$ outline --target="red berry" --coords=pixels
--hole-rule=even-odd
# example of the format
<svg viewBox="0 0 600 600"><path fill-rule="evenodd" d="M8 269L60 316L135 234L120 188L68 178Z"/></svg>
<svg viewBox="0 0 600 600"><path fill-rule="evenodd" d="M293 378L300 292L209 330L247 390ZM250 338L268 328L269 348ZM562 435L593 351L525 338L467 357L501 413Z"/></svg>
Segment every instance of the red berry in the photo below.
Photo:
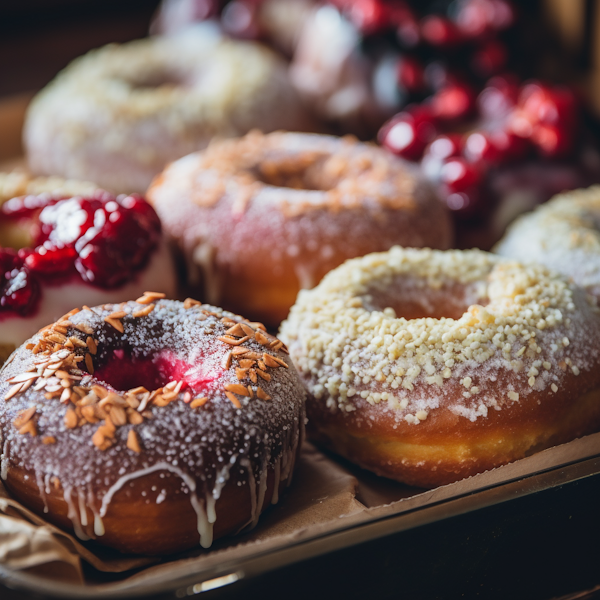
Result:
<svg viewBox="0 0 600 600"><path fill-rule="evenodd" d="M463 145L462 135L458 134L439 135L428 147L421 163L421 167L426 176L433 181L439 180L442 167L445 161L449 158L460 155L462 151Z"/></svg>
<svg viewBox="0 0 600 600"><path fill-rule="evenodd" d="M36 280L29 271L23 264L17 253L11 249L0 248L0 313L7 311L15 312L20 315L24 316L32 312L39 297L39 286Z"/></svg>
<svg viewBox="0 0 600 600"><path fill-rule="evenodd" d="M573 148L573 137L564 127L551 124L540 124L534 127L531 137L532 140L539 150L542 155L548 158L563 158L569 155Z"/></svg>
<svg viewBox="0 0 600 600"><path fill-rule="evenodd" d="M429 146L426 153L441 160L451 158L449 157L459 156L462 151L463 143L462 135L458 134L445 134L437 137Z"/></svg>
<svg viewBox="0 0 600 600"><path fill-rule="evenodd" d="M455 157L446 161L441 170L441 180L446 186L450 193L461 192L465 192L476 187L480 184L482 177L480 170L474 165L470 163L465 159L461 157Z"/></svg>
<svg viewBox="0 0 600 600"><path fill-rule="evenodd" d="M475 95L472 89L468 85L457 83L448 85L437 92L431 99L431 106L432 112L438 119L446 121L467 118L472 114L475 108Z"/></svg>
<svg viewBox="0 0 600 600"><path fill-rule="evenodd" d="M390 25L390 14L382 0L355 0L351 5L349 13L350 19L363 34L370 34L378 32L386 28Z"/></svg>
<svg viewBox="0 0 600 600"><path fill-rule="evenodd" d="M48 249L45 245L28 254L24 261L25 265L33 272L38 273L44 276L53 276L71 271L74 266L74 261L77 255L76 250L72 247L52 248Z"/></svg>
<svg viewBox="0 0 600 600"><path fill-rule="evenodd" d="M485 88L479 95L477 99L478 108L483 117L492 120L496 120L505 116L512 110L517 102L519 91L519 86L517 77L505 76L496 76L489 80Z"/></svg>
<svg viewBox="0 0 600 600"><path fill-rule="evenodd" d="M437 15L431 15L424 18L421 23L421 33L424 40L433 46L443 48L449 48L458 45L462 40L462 35L454 23L448 19Z"/></svg>
<svg viewBox="0 0 600 600"><path fill-rule="evenodd" d="M435 124L430 112L424 106L410 108L394 117L381 128L379 135L380 143L395 154L409 160L417 160L421 157L426 146L436 134Z"/></svg>
<svg viewBox="0 0 600 600"><path fill-rule="evenodd" d="M397 76L398 84L403 88L412 93L420 92L425 88L424 69L420 62L416 58L405 56L399 60L397 70Z"/></svg>
<svg viewBox="0 0 600 600"><path fill-rule="evenodd" d="M460 31L466 36L472 38L482 37L490 32L504 30L511 26L514 22L515 18L514 10L511 4L503 0L466 0L462 5L457 17L457 25Z"/></svg>
<svg viewBox="0 0 600 600"><path fill-rule="evenodd" d="M475 163L483 162L489 165L496 165L502 162L503 155L500 149L496 144L492 136L486 132L474 132L467 137L465 144L465 154L469 160Z"/></svg>
<svg viewBox="0 0 600 600"><path fill-rule="evenodd" d="M487 43L477 50L475 52L472 59L472 66L474 71L481 76L486 77L496 74L504 69L508 60L508 52L506 46L498 40L492 40Z"/></svg>

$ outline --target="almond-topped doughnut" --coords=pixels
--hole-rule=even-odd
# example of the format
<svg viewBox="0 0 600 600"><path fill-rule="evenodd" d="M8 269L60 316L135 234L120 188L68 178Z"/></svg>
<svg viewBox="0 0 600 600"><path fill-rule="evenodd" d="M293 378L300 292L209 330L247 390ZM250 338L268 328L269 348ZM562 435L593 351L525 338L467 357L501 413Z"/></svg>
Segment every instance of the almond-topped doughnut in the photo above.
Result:
<svg viewBox="0 0 600 600"><path fill-rule="evenodd" d="M600 317L589 296L543 266L526 266L479 251L437 251L396 248L350 261L328 274L314 290L301 292L281 332L309 393L307 404L310 431L314 439L365 468L415 486L432 487L470 476L600 429L600 337Z"/></svg>
<svg viewBox="0 0 600 600"><path fill-rule="evenodd" d="M166 232L173 238L186 260L189 283L194 294L202 279L208 300L276 327L286 315L300 288L312 288L327 272L347 259L399 245L419 247L449 248L452 238L451 224L446 210L416 169L379 148L350 138L280 132L267 135L253 131L244 138L213 143L206 151L187 156L171 164L154 182L146 194L160 216Z"/></svg>
<svg viewBox="0 0 600 600"><path fill-rule="evenodd" d="M537 262L557 271L570 278L574 283L583 287L591 294L600 300L600 186L593 186L587 189L582 189L566 192L555 197L547 203L540 206L532 212L522 216L514 222L493 250L500 255L526 262Z"/></svg>
<svg viewBox="0 0 600 600"><path fill-rule="evenodd" d="M255 42L230 40L219 34L214 26L206 24L192 31L172 36L157 36L121 44L112 44L90 52L74 61L34 98L29 108L24 128L24 141L29 166L35 174L90 180L104 188L117 192L144 192L152 180L170 161L205 147L213 136L232 137L244 134L253 128L270 131L282 128L304 130L311 127L312 123L288 79L285 63L271 50Z"/></svg>
<svg viewBox="0 0 600 600"><path fill-rule="evenodd" d="M304 390L283 343L264 331L262 325L190 299L182 302L161 299L163 294L148 292L136 301L72 311L34 336L11 356L0 373L0 473L10 494L44 518L86 540L90 539L125 552L160 555L197 546L209 547L214 539L256 523L262 511L277 500L291 478L304 427Z"/></svg>

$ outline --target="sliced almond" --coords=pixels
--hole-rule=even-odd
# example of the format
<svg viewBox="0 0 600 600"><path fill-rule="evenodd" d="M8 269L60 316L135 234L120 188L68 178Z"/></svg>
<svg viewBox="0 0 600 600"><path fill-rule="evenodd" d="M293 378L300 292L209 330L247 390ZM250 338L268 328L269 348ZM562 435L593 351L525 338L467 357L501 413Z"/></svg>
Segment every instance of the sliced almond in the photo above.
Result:
<svg viewBox="0 0 600 600"><path fill-rule="evenodd" d="M197 398L191 401L190 405L192 409L196 409L203 406L208 402L208 398L206 397L200 397L202 398Z"/></svg>
<svg viewBox="0 0 600 600"><path fill-rule="evenodd" d="M257 386L256 394L258 398L267 401L272 399L260 386L258 388Z"/></svg>
<svg viewBox="0 0 600 600"><path fill-rule="evenodd" d="M137 453L141 453L141 449L138 437L135 431L131 429L128 434L127 443L127 448Z"/></svg>
<svg viewBox="0 0 600 600"><path fill-rule="evenodd" d="M36 412L36 406L32 406L20 412L19 411L18 415L13 422L14 426L18 429L22 427L33 417Z"/></svg>
<svg viewBox="0 0 600 600"><path fill-rule="evenodd" d="M229 400L233 403L236 408L242 408L241 404L239 400L233 393L226 391L225 394Z"/></svg>

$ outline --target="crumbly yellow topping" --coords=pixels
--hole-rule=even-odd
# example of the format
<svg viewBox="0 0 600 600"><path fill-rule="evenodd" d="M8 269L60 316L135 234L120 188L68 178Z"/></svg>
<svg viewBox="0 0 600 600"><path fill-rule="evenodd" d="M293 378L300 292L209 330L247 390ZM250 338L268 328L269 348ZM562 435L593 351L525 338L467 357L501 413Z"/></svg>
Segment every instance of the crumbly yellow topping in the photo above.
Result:
<svg viewBox="0 0 600 600"><path fill-rule="evenodd" d="M566 372L578 375L580 371L594 368L595 355L587 341L586 321L598 319L591 301L560 277L539 266L525 266L479 251L439 251L396 248L389 251L351 260L328 274L315 289L301 292L281 330L281 336L289 345L291 355L315 397L326 399L328 406L352 412L359 397L374 405L386 405L408 422L419 423L447 397L454 412L472 420L485 415L490 407L498 409L527 395L533 390L546 390L551 394L563 386ZM437 297L437 304L444 303L445 288L464 291L464 312L460 318L402 318L401 309L403 301L420 299L423 314L428 314L430 297ZM398 301L396 307L377 306L377 296L392 289ZM457 382L462 388L462 398L455 400L455 391Z"/></svg>
<svg viewBox="0 0 600 600"><path fill-rule="evenodd" d="M49 193L63 195L85 195L93 192L99 187L90 182L65 179L58 177L34 177L24 172L15 171L10 173L0 173L0 205L4 202L14 197L32 194L33 195L44 193Z"/></svg>

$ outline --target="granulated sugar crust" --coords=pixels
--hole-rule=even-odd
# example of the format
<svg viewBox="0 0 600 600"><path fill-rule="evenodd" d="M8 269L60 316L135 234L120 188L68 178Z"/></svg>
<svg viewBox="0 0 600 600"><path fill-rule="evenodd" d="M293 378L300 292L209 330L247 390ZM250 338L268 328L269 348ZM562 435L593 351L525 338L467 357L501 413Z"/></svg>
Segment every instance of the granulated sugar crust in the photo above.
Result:
<svg viewBox="0 0 600 600"><path fill-rule="evenodd" d="M594 337L599 333L599 320L595 302L580 289L572 288L563 278L541 266L526 266L479 251L438 251L395 248L385 253L373 254L350 261L328 274L315 289L301 292L280 332L311 394L332 409L350 413L368 403L388 412L394 420L417 425L439 406L474 422L487 416L490 409L499 410L521 401L536 390L551 394L568 392L569 380L597 368L599 353ZM443 299L445 288L462 289L465 313L459 318L417 318L409 320L395 315L393 308L378 307L377 298L390 289L399 290L397 305L420 298L426 315L429 296L437 297L436 303L457 303L450 298ZM462 389L462 396L456 396L456 388Z"/></svg>

